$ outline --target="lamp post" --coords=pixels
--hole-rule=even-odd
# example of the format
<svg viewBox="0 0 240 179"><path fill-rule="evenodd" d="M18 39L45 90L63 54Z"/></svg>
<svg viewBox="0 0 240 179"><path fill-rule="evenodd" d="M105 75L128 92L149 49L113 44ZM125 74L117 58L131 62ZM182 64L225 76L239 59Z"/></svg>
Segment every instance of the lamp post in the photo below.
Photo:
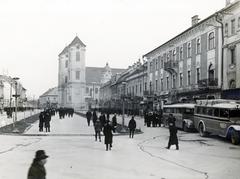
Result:
<svg viewBox="0 0 240 179"><path fill-rule="evenodd" d="M18 86L17 80L19 80L19 78L18 77L14 77L13 79L15 83L15 95L12 96L15 97L15 119L13 119L13 128L15 128L15 123L17 120L17 99L20 95L17 94L17 84Z"/></svg>
<svg viewBox="0 0 240 179"><path fill-rule="evenodd" d="M122 91L123 89L122 98L122 127L121 132L126 132L125 127L124 129L125 121L125 92L126 82L122 82Z"/></svg>

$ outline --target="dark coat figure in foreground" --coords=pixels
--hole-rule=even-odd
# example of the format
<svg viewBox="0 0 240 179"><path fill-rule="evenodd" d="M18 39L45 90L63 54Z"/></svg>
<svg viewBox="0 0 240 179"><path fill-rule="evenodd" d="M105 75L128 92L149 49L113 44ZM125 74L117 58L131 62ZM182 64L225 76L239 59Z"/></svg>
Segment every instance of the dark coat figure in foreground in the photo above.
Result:
<svg viewBox="0 0 240 179"><path fill-rule="evenodd" d="M133 138L136 127L136 122L133 116L132 115L131 121L130 119L128 126L130 134L129 132L129 138Z"/></svg>
<svg viewBox="0 0 240 179"><path fill-rule="evenodd" d="M40 112L39 117L39 131L42 132L43 131L44 121L44 112Z"/></svg>
<svg viewBox="0 0 240 179"><path fill-rule="evenodd" d="M179 148L177 134L177 129L175 125L175 119L171 113L169 116L168 122L170 135L168 144L169 145L165 148L170 149L171 145L176 145L176 150L179 150Z"/></svg>
<svg viewBox="0 0 240 179"><path fill-rule="evenodd" d="M112 144L113 135L112 132L113 129L111 125L110 126L110 121L107 120L106 125L104 127L103 132L105 137L106 151L111 150Z"/></svg>
<svg viewBox="0 0 240 179"><path fill-rule="evenodd" d="M95 134L95 141L97 141L97 136L99 138L99 142L101 142L101 134L102 128L101 123L99 119L98 118L94 124Z"/></svg>
<svg viewBox="0 0 240 179"><path fill-rule="evenodd" d="M35 157L29 169L27 179L46 179L46 171L44 166L47 160L45 160L49 157L46 155L44 150L38 150L36 153Z"/></svg>

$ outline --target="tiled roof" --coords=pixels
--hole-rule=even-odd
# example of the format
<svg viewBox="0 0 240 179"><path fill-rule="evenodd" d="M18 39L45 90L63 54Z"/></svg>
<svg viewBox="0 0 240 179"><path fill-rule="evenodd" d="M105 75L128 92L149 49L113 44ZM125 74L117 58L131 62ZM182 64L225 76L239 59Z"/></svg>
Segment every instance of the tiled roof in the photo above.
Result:
<svg viewBox="0 0 240 179"><path fill-rule="evenodd" d="M103 68L97 67L86 67L86 83L90 83L95 82L100 83L102 77L105 70L104 66ZM112 75L116 75L115 74L123 72L126 69L121 69L111 68Z"/></svg>

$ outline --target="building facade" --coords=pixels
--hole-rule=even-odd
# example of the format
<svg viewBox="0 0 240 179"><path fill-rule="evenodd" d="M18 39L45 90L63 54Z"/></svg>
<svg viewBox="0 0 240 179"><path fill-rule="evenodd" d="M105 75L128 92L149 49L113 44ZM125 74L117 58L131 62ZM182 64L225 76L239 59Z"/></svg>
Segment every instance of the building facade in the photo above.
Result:
<svg viewBox="0 0 240 179"><path fill-rule="evenodd" d="M42 108L50 108L48 107L57 108L59 106L58 97L58 87L54 87L56 88L52 88L47 91L39 97L39 107Z"/></svg>
<svg viewBox="0 0 240 179"><path fill-rule="evenodd" d="M235 7L237 13L239 10L239 1L228 4L226 7L205 19L199 22L198 16L192 16L192 26L180 34L153 50L143 56L148 62L148 90L158 96L161 100L170 102L189 101L194 101L195 99L220 98L222 94L222 90L226 87L226 82L227 80L224 76L224 70L226 66L224 62L228 61L227 51L223 56L223 43L226 43L223 37L224 27L222 26L224 17L232 19L234 15L226 15L229 10ZM237 73L228 71L228 77L232 75L236 77Z"/></svg>
<svg viewBox="0 0 240 179"><path fill-rule="evenodd" d="M73 41L66 47L63 50L59 55L58 85L59 99L58 99L60 107L69 107L73 108L77 110L86 109L85 98L86 79L85 76L85 59L86 45L77 37L75 37Z"/></svg>
<svg viewBox="0 0 240 179"><path fill-rule="evenodd" d="M90 108L99 108L99 99L100 85L105 82L112 78L111 76L124 70L120 69L111 68L106 62L106 66L102 68L96 67L86 67L85 65L86 61L85 57L86 49L86 45L76 36L73 41L66 47L63 50L59 55L58 85L58 101L59 107L69 107L73 108L77 111L78 110L86 110Z"/></svg>
<svg viewBox="0 0 240 179"><path fill-rule="evenodd" d="M234 4L228 3L227 6L229 7L224 16L223 17L223 21L222 25L224 29L223 34L224 38L223 47L223 57L224 61L223 68L223 79L224 77L223 83L223 89L224 87L223 96L225 98L236 99L240 99L240 10L239 3L240 5L239 1L238 3L232 3Z"/></svg>

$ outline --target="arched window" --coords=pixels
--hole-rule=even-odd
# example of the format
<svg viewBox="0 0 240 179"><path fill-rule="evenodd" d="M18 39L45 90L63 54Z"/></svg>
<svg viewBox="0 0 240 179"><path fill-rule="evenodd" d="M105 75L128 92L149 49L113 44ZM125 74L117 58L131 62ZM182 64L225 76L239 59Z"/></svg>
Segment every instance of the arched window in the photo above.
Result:
<svg viewBox="0 0 240 179"><path fill-rule="evenodd" d="M173 50L173 61L176 61L176 50Z"/></svg>
<svg viewBox="0 0 240 179"><path fill-rule="evenodd" d="M236 88L236 84L235 80L232 79L229 84L229 88L232 89Z"/></svg>
<svg viewBox="0 0 240 179"><path fill-rule="evenodd" d="M209 33L208 38L208 49L210 50L214 48L215 46L215 42L214 44L215 40L215 37L214 32L210 32L212 33Z"/></svg>
<svg viewBox="0 0 240 179"><path fill-rule="evenodd" d="M211 65L210 63L208 72L209 80L210 81L214 79L214 68L212 64Z"/></svg>
<svg viewBox="0 0 240 179"><path fill-rule="evenodd" d="M183 47L180 47L180 60L184 59L183 58Z"/></svg>

